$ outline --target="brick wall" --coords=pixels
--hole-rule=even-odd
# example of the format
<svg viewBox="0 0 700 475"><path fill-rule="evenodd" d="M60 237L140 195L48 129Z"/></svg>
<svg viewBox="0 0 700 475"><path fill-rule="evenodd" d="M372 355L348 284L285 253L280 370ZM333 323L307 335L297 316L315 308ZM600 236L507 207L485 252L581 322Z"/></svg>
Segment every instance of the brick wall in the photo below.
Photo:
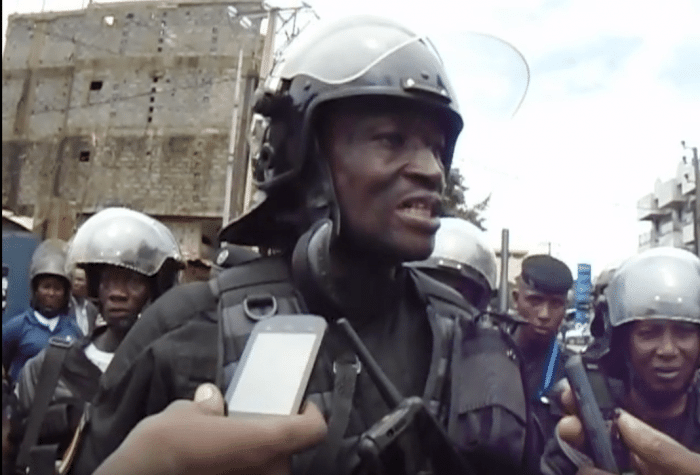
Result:
<svg viewBox="0 0 700 475"><path fill-rule="evenodd" d="M107 205L122 204L154 215L220 217L225 197L226 166L239 52L243 50L241 111L248 111L261 60L263 37L260 33L261 4L241 1L233 15L227 3L142 2L125 4L94 4L81 11L10 16L3 62L2 141L3 206L23 214L32 214L40 196L48 195L74 202L80 211L88 214ZM235 157L233 203L234 215L241 211L246 178L247 156ZM240 140L244 140L249 116L244 113L238 125ZM249 13L252 26L247 28L238 20Z"/></svg>

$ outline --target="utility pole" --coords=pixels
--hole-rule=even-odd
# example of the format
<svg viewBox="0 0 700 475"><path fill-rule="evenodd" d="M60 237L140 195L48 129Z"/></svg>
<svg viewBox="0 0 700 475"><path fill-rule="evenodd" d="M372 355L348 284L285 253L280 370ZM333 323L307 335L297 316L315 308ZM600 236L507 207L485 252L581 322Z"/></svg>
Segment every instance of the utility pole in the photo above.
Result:
<svg viewBox="0 0 700 475"><path fill-rule="evenodd" d="M686 151L688 149L693 151L692 163L691 161L694 170L695 180L695 206L693 212L694 231L695 251L696 255L700 256L700 165L698 155L698 147L687 147L685 141L681 141L681 144ZM685 155L684 160L685 162Z"/></svg>

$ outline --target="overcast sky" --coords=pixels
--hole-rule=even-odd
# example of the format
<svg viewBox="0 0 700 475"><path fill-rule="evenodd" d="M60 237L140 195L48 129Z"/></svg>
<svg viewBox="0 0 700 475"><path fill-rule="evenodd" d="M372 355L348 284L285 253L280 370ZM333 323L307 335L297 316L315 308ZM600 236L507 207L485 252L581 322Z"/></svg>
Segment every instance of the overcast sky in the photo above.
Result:
<svg viewBox="0 0 700 475"><path fill-rule="evenodd" d="M550 250L574 269L578 262L592 263L594 276L608 263L636 252L639 233L647 228L637 221L637 200L653 190L656 179L672 179L684 152L679 141L700 147L700 4L695 0L667 0L661 3L626 0L510 0L468 1L433 0L424 4L399 0L307 0L322 18L367 13L391 17L436 38L468 122L457 146L455 165L461 170L469 187L467 201L476 202L491 194L485 225L495 248L500 246L501 228L509 228L512 247L538 252ZM476 112L481 106L473 95L475 81L464 68L474 54L469 31L494 35L515 46L527 60L530 70L529 91L513 119L485 118ZM41 11L42 0L3 0L3 32L9 12ZM79 9L86 3L80 0L44 0L44 10ZM523 85L522 70L515 67L501 88L512 95Z"/></svg>

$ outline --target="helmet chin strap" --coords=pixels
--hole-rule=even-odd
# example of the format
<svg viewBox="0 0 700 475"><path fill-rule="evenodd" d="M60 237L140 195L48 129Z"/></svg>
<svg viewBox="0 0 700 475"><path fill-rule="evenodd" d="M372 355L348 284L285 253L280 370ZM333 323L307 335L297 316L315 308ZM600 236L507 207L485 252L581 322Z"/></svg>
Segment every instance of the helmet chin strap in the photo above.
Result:
<svg viewBox="0 0 700 475"><path fill-rule="evenodd" d="M312 169L310 178L312 184L306 193L305 201L311 223L310 229L314 227L319 221L324 220L330 221L332 225L329 243L336 240L340 233L341 219L339 206L331 172L328 157L324 156L317 136L314 134L312 149L308 158L309 165Z"/></svg>
<svg viewBox="0 0 700 475"><path fill-rule="evenodd" d="M342 300L334 285L331 273L330 246L333 235L333 224L330 219L325 218L318 221L305 233L300 238L295 245L292 255L292 272L295 281L300 288L302 293L307 299L309 307L319 311L329 306L339 306Z"/></svg>

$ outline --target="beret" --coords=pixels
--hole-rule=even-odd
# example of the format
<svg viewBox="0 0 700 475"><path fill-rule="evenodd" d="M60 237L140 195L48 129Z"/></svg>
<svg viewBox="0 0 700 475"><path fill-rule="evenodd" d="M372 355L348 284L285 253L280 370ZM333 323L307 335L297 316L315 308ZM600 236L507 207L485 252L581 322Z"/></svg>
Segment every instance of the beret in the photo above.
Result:
<svg viewBox="0 0 700 475"><path fill-rule="evenodd" d="M522 263L521 279L525 283L539 292L557 294L566 294L573 284L573 277L571 271L565 263L549 255L533 255L525 258Z"/></svg>

